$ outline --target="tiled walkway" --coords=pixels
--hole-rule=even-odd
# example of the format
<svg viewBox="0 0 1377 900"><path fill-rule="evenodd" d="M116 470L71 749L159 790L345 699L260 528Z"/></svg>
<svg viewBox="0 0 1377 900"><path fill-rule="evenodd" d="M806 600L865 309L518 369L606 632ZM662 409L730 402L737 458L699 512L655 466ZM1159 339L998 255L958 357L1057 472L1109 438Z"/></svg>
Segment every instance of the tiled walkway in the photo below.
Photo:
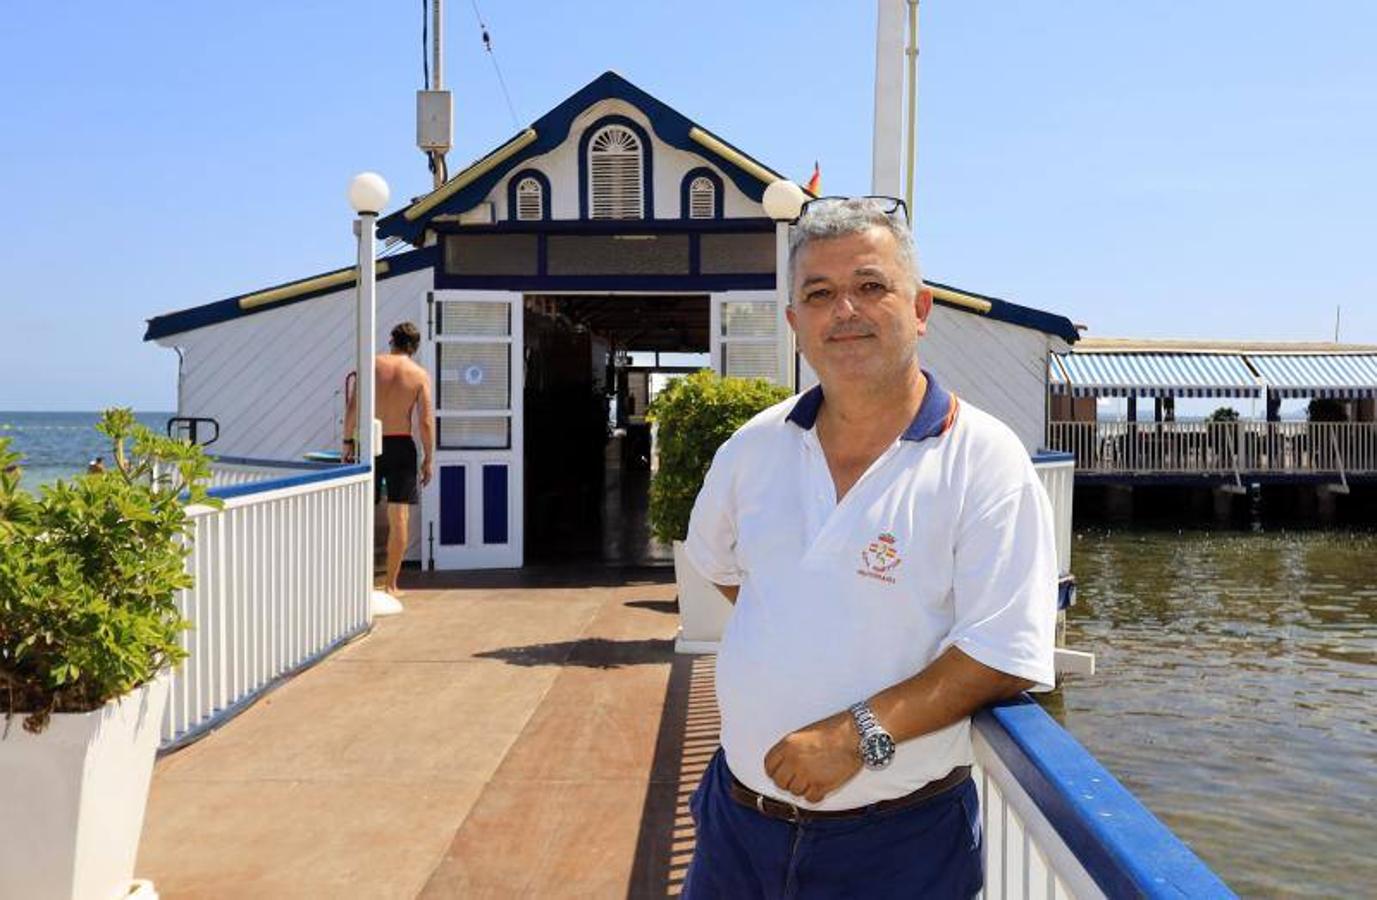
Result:
<svg viewBox="0 0 1377 900"><path fill-rule="evenodd" d="M675 657L671 644L678 622L667 572L646 569L627 577L599 569L463 578L464 586L413 591L401 616L378 620L373 633L287 683L213 735L157 763L137 875L153 879L162 897L658 897L677 894L694 838L685 803L718 739L709 658Z"/></svg>

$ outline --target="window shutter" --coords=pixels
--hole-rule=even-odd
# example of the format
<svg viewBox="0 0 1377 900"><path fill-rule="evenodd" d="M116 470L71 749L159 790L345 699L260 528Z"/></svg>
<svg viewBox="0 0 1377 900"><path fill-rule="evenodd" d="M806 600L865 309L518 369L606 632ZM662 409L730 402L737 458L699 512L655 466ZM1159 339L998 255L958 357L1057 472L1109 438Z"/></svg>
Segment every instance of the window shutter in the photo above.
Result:
<svg viewBox="0 0 1377 900"><path fill-rule="evenodd" d="M625 127L613 125L603 129L595 135L589 146L589 185L590 193L589 214L592 219L631 219L644 217L642 146L636 135Z"/></svg>
<svg viewBox="0 0 1377 900"><path fill-rule="evenodd" d="M692 219L711 219L715 217L715 185L712 180L704 176L699 176L692 181L689 188L689 206L688 217Z"/></svg>
<svg viewBox="0 0 1377 900"><path fill-rule="evenodd" d="M543 188L539 181L532 177L526 177L519 182L516 191L517 206L516 218L521 221L535 221L543 218Z"/></svg>

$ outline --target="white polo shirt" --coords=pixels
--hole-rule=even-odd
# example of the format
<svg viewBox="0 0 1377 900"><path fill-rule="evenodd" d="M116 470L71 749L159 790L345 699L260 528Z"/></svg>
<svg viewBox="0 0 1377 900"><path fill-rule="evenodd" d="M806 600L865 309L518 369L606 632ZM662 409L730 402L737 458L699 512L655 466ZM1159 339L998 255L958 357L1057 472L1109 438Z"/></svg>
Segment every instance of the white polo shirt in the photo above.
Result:
<svg viewBox="0 0 1377 900"><path fill-rule="evenodd" d="M922 671L952 644L987 666L1052 687L1057 573L1051 505L1021 441L1002 422L947 393L927 372L927 392L912 425L871 466L840 502L813 426L823 399L820 386L768 409L748 422L719 449L694 507L685 552L693 564L714 583L741 585L738 599L718 651L716 687L722 722L721 740L731 772L752 790L812 809L848 809L907 794L972 760L968 720L898 745L892 765L879 772L864 771L816 805L782 791L766 775L763 757L784 735L842 710Z"/></svg>

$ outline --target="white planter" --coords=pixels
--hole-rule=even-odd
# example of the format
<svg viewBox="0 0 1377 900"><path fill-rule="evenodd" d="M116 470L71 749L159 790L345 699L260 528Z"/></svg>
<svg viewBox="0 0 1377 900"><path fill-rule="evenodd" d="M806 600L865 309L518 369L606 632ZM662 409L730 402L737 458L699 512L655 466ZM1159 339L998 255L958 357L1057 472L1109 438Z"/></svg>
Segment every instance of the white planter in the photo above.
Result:
<svg viewBox="0 0 1377 900"><path fill-rule="evenodd" d="M673 547L681 624L675 645L676 653L714 653L721 639L733 607L717 588L694 568L685 555L682 541L674 541Z"/></svg>
<svg viewBox="0 0 1377 900"><path fill-rule="evenodd" d="M166 675L91 713L53 715L47 729L37 736L24 731L19 713L9 720L7 732L0 716L0 882L0 897L30 900L111 900L129 895L164 708L170 683Z"/></svg>

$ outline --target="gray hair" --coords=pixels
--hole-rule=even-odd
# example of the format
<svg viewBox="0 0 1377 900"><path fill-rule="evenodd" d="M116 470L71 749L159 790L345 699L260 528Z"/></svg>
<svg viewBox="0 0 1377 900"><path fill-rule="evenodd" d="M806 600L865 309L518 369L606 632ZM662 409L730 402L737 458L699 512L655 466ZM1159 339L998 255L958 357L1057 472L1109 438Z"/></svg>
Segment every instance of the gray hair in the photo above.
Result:
<svg viewBox="0 0 1377 900"><path fill-rule="evenodd" d="M880 227L890 232L895 241L900 264L912 277L915 288L922 286L921 270L911 230L903 215L885 213L881 201L869 198L847 198L811 203L791 229L788 264L788 285L791 302L794 294L796 258L803 248L814 241L833 239L864 232L873 227Z"/></svg>

